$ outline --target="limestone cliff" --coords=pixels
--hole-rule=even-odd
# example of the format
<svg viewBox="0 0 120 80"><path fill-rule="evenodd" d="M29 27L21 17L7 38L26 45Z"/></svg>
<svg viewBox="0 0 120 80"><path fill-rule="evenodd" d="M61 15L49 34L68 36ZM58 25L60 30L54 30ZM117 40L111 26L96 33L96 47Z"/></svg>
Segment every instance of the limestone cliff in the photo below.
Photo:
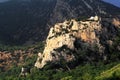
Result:
<svg viewBox="0 0 120 80"><path fill-rule="evenodd" d="M36 67L38 68L42 68L48 63L46 62L56 63L60 62L62 59L65 62L75 61L76 60L78 55L81 55L81 53L76 54L78 49L82 47L82 49L86 50L89 49L93 51L97 51L96 54L97 52L100 57L100 55L103 56L105 54L106 50L106 45L112 45L112 40L115 36L117 32L117 28L120 28L115 26L120 26L117 20L116 19L108 18L101 18L97 16L94 17L92 17L83 21L77 21L73 19L71 20L66 21L62 23L58 23L53 27L50 29L49 34L46 41L46 45L44 50L43 53L38 53L38 58L35 64ZM117 25L112 24L116 22L118 23ZM106 56L104 56L104 59L106 59Z"/></svg>

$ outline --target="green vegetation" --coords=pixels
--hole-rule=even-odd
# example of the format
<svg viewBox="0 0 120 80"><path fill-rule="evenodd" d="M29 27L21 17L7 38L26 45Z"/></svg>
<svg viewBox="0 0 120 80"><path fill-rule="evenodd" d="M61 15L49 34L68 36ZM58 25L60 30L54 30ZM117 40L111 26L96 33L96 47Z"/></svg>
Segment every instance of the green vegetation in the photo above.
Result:
<svg viewBox="0 0 120 80"><path fill-rule="evenodd" d="M108 60L107 61L103 61L101 58L100 60L96 57L97 49L98 49L95 45L95 52L92 51L87 49L86 51L85 46L78 48L76 55L78 57L77 62L77 65L73 67L72 67L68 64L70 63L66 64L63 59L63 62L61 59L61 63L58 68L58 65L54 66L53 64L49 64L47 65L42 69L36 69L38 68L34 67L34 64L37 58L37 54L35 54L31 57L27 57L25 60L25 62L24 66L30 68L31 73L29 74L25 77L20 77L21 67L22 69L23 65L18 66L16 65L12 66L8 71L4 72L0 71L0 80L120 80L120 53L118 49L117 50L118 45L120 42L120 35L114 39L114 41L115 43L111 46L108 47L109 54L106 56L108 56ZM39 44L32 46L31 47L31 48L34 47L34 53L36 53L43 50L44 45L43 44L45 43L39 43ZM14 48L16 49L20 49L27 50L27 47L24 48L22 47L20 48ZM66 46L64 46L65 52L67 53L68 48L67 50ZM9 47L7 48L4 49L10 50L13 49ZM93 55L97 58L95 59L92 60ZM76 63L72 63L72 65L76 64ZM71 69L67 69L68 66ZM81 55L78 56L79 52ZM61 49L57 50L60 51L61 51ZM75 52L69 51L73 53ZM93 53L92 54L88 54L91 53ZM28 48L30 48L29 46ZM89 60L90 58L91 60Z"/></svg>
<svg viewBox="0 0 120 80"><path fill-rule="evenodd" d="M21 66L15 66L11 68L8 72L4 72L0 73L0 80L110 80L111 77L111 80L114 80L112 79L113 77L116 78L114 77L118 78L120 74L119 71L120 73L120 65L118 65L117 64L119 63L117 62L116 62L109 64L105 65L100 62L96 65L91 64L87 63L89 64L80 65L70 71L66 70L56 69L41 69L41 70L36 68L32 66L31 67L31 73L29 74L25 77L19 77ZM29 60L28 60L28 62L34 62ZM116 67L115 65L117 65ZM113 67L114 65L115 67ZM112 74L114 75L111 75ZM99 77L96 77L97 76Z"/></svg>
<svg viewBox="0 0 120 80"><path fill-rule="evenodd" d="M44 46L44 42L39 42L30 46L16 46L4 45L0 44L0 51L8 51L12 52L16 50L25 50L25 51L31 48L34 48L34 53L41 52L43 51Z"/></svg>
<svg viewBox="0 0 120 80"><path fill-rule="evenodd" d="M82 54L77 57L81 57L77 59L79 60L78 63L80 64L73 68L70 67L70 70L66 68L65 69L66 64L61 64L60 63L61 67L57 68L53 66L52 68L51 65L46 65L45 68L41 69L36 69L38 68L34 67L34 64L37 58L37 54L33 54L35 55L31 57L27 57L25 60L25 65L23 66L30 68L31 73L29 74L25 77L19 77L21 70L22 66L19 66L15 65L8 70L9 71L4 72L0 72L0 80L119 80L120 78L120 70L119 57L120 55L118 50L116 50L116 48L120 40L119 37L117 37L113 46L109 47L110 54L109 57L108 55L109 59L107 63L102 61L103 60L98 60L97 62L92 61L92 64L91 61L87 61L83 62L82 60L86 60L85 57L89 57L88 51L84 51L84 49L79 49L77 53L81 53ZM36 53L43 50L43 43L39 43L38 45L31 46L31 48L34 47L34 49L35 53ZM23 49L26 50L27 48L20 47L18 48L18 47L14 49ZM9 51L9 47L5 49L8 49ZM68 65L67 65L68 67L70 66Z"/></svg>
<svg viewBox="0 0 120 80"><path fill-rule="evenodd" d="M110 69L104 72L102 72L100 76L96 77L97 80L120 80L120 64L117 65Z"/></svg>

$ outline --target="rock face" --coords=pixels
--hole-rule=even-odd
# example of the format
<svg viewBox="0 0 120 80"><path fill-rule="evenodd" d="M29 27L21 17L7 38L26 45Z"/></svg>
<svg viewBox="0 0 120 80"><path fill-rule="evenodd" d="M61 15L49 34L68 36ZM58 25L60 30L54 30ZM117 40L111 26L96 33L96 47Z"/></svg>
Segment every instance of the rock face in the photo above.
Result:
<svg viewBox="0 0 120 80"><path fill-rule="evenodd" d="M38 58L35 64L36 67L38 68L42 68L48 63L46 62L56 63L60 62L62 59L65 62L75 61L78 58L75 58L79 55L81 55L81 53L77 54L77 49L81 47L84 47L84 50L89 49L93 51L98 51L96 52L100 54L99 55L103 56L103 54L106 54L106 45L112 45L112 40L115 36L117 32L117 28L111 23L114 22L114 19L110 18L101 18L97 16L90 18L83 21L77 21L73 19L68 21L66 21L62 23L58 23L53 27L50 29L49 34L46 41L46 45L44 50L43 53L39 53L38 56ZM105 55L104 57L106 58Z"/></svg>

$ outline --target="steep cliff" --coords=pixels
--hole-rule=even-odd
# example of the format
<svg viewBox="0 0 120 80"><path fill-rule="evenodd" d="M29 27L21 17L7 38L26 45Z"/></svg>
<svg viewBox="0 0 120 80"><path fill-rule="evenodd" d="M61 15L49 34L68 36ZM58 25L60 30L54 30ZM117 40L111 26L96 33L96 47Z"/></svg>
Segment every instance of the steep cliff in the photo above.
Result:
<svg viewBox="0 0 120 80"><path fill-rule="evenodd" d="M85 52L89 54L89 58L88 56L87 59L92 60L94 60L102 58L103 60L107 60L107 54L109 53L107 49L107 47L112 45L113 43L113 41L117 34L119 27L120 27L119 22L120 21L116 19L111 17L106 17L102 18L97 16L93 17L89 17L91 18L85 20L79 21L73 19L68 21L66 21L62 23L58 23L53 27L50 29L49 34L46 41L46 45L44 50L43 53L39 53L38 56L38 58L35 64L36 67L38 68L42 68L48 63L46 62L54 63L56 64L61 62L62 61L66 62L77 61L79 57L79 55L82 55L82 50L87 51ZM81 50L81 53L78 51ZM118 23L118 24L114 24L114 23Z"/></svg>

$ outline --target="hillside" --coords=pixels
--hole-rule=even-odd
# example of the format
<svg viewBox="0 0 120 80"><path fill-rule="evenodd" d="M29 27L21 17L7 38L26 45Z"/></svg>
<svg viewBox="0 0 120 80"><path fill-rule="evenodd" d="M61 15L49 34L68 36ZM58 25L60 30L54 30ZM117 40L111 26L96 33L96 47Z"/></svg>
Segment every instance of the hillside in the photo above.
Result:
<svg viewBox="0 0 120 80"><path fill-rule="evenodd" d="M119 14L120 10L120 9L110 4L104 2L100 0L61 0L22 0L11 0L9 1L4 3L0 3L0 41L2 44L13 45L19 45L26 44L24 45L34 44L37 42L45 40L51 25L52 27L55 23L62 22L67 19L78 18L80 19L83 18L89 17L96 14L101 15L111 15L116 16Z"/></svg>
<svg viewBox="0 0 120 80"><path fill-rule="evenodd" d="M7 2L0 3L0 80L120 80L120 71L120 8L114 6L110 4L106 3L101 0L11 0Z"/></svg>
<svg viewBox="0 0 120 80"><path fill-rule="evenodd" d="M116 80L120 79L119 75L120 77L120 64L117 65L112 68L101 73L100 76L96 77L96 80L101 80L105 79L112 80Z"/></svg>
<svg viewBox="0 0 120 80"><path fill-rule="evenodd" d="M0 59L2 62L3 67L1 67L0 75L0 79L3 80L10 80L8 79L15 80L40 80L38 79L47 80L64 80L68 79L73 80L99 80L119 79L119 72L116 70L119 70L119 65L118 66L115 65L119 64L120 57L120 47L119 49L120 43L120 22L118 18L109 17L104 17L94 16L96 17L91 17L87 19L80 20L76 20L74 19L60 23L55 24L55 26L51 27L50 31L45 43L44 42L45 46L42 46L42 44L38 44L34 46L21 50L21 48L16 48L12 47L5 50L9 50L9 52L5 52L3 48L3 50L0 54ZM28 73L24 77L20 76L21 72L21 68L22 68L25 67L30 68L30 73ZM10 52L12 48L15 52ZM37 59L37 54L35 53L38 53L38 57ZM12 56L10 57L5 57L7 56ZM111 68L115 66L116 66L115 68ZM3 69L4 67L4 71L2 71ZM44 52L43 50L44 47Z"/></svg>

